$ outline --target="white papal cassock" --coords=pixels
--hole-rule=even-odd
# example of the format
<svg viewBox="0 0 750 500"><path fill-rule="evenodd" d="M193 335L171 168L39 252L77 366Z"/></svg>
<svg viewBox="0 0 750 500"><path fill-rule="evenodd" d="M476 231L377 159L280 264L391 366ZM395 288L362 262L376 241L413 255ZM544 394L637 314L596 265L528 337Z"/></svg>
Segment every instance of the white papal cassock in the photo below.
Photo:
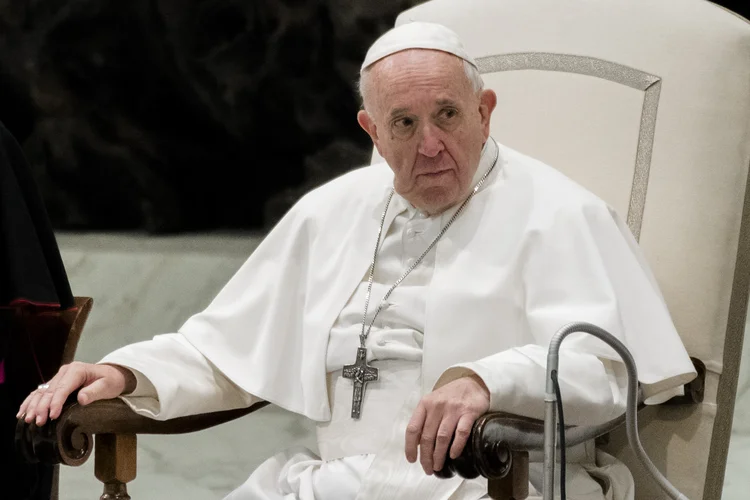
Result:
<svg viewBox="0 0 750 500"><path fill-rule="evenodd" d="M554 332L571 321L588 321L608 330L625 343L635 356L645 396L654 404L675 395L695 374L654 280L626 226L605 203L548 166L488 140L474 182L487 171L499 151L498 164L461 215L423 261L392 294L367 339L367 356L380 370L380 380L367 385L361 420L350 419L352 382L341 377L342 365L353 363L361 329L368 270L383 209L394 180L385 163L353 171L306 195L279 223L204 312L191 317L178 332L122 348L101 360L133 368L139 381L135 393L122 398L138 413L158 419L236 408L263 399L318 421L319 457L304 449L284 451L264 462L228 499L470 499L486 498L485 480L438 479L405 462L403 432L421 395L470 372L480 376L491 391L490 410L543 418L546 348ZM563 343L559 371L567 424L597 424L615 417L624 411L626 381L623 367L610 347L584 334L574 334ZM425 249L456 209L428 218L395 194L385 218L384 234L375 271L369 320L387 289ZM569 453L568 499L632 498L634 485L626 468L588 443ZM541 466L531 465L532 485L541 489Z"/></svg>

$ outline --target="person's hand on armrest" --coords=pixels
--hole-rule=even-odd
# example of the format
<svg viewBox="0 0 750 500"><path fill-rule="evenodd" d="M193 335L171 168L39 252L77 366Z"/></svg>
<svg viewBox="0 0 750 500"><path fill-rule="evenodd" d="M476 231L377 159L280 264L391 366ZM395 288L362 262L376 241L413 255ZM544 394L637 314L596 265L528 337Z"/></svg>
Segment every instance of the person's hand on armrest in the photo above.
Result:
<svg viewBox="0 0 750 500"><path fill-rule="evenodd" d="M98 400L115 398L121 395L133 392L136 386L136 378L130 370L122 366L107 364L93 364L78 362L74 362L60 368L59 372L46 384L46 388L41 387L33 392L23 401L16 418L23 418L29 424L35 419L38 426L44 425L48 418L55 419L61 415L63 405L71 393L80 388L77 399L82 406Z"/></svg>

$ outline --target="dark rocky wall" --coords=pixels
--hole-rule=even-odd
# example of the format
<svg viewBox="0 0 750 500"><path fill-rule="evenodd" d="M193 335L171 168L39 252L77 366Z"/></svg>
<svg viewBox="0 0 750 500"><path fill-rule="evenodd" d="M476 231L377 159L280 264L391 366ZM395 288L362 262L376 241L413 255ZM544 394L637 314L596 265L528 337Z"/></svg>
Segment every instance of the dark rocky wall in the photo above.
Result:
<svg viewBox="0 0 750 500"><path fill-rule="evenodd" d="M0 117L23 144L56 228L142 229L158 232L224 227L257 227L280 216L304 191L348 169L368 162L371 145L354 118L359 105L354 88L360 63L369 44L392 25L398 12L418 2L406 0L375 1L371 0L15 0L0 2Z"/></svg>
<svg viewBox="0 0 750 500"><path fill-rule="evenodd" d="M0 118L22 142L56 228L97 229L142 229L159 232L220 228L250 228L274 221L304 192L346 170L366 163L372 146L354 119L359 104L354 89L360 63L369 44L394 23L397 13L422 0L0 0ZM739 7L738 12L747 16L749 7Z"/></svg>

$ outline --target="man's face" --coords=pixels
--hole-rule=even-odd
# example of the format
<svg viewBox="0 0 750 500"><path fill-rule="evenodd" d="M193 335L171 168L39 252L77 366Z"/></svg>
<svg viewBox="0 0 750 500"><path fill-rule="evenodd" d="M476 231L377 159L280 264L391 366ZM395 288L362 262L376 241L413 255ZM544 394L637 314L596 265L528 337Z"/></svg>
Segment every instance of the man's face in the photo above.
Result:
<svg viewBox="0 0 750 500"><path fill-rule="evenodd" d="M430 214L437 214L464 199L472 187L471 182L479 162L483 145L489 135L490 115L496 104L496 96L491 89L476 93L465 73L462 60L450 54L432 50L413 49L396 53L381 60L371 67L366 87L365 109L358 114L358 122L369 134L378 150L395 174L394 189L416 207Z"/></svg>

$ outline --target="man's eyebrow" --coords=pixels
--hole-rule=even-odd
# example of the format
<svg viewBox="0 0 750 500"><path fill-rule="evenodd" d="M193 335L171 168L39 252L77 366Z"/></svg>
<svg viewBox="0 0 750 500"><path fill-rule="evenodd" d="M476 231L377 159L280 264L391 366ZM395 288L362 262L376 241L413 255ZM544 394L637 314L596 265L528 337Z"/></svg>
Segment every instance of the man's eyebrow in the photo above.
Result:
<svg viewBox="0 0 750 500"><path fill-rule="evenodd" d="M399 107L401 108L396 108L392 110L389 114L391 118L408 113L408 108L404 107Z"/></svg>
<svg viewBox="0 0 750 500"><path fill-rule="evenodd" d="M440 106L447 106L445 105L452 106L457 106L457 102L451 99L439 99L436 103Z"/></svg>

